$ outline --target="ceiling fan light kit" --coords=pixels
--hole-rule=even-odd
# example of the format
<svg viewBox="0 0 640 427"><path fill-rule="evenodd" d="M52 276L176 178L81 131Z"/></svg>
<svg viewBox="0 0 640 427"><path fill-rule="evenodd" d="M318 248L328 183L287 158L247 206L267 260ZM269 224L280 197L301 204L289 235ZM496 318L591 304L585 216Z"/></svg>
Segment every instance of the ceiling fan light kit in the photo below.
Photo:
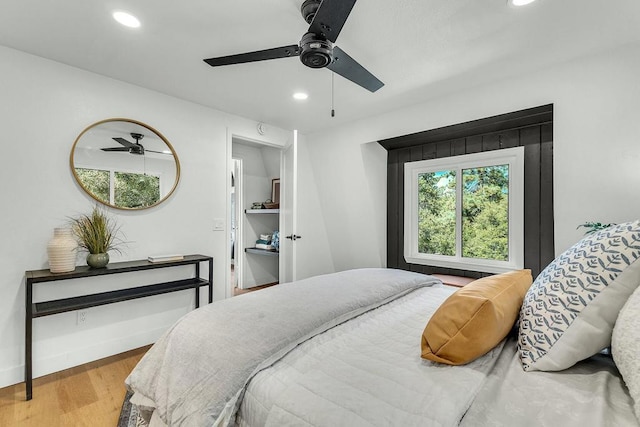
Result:
<svg viewBox="0 0 640 427"><path fill-rule="evenodd" d="M302 37L300 44L301 50L300 59L303 64L311 68L323 68L328 66L333 60L333 48L332 43L325 39L318 38L316 34L309 32Z"/></svg>
<svg viewBox="0 0 640 427"><path fill-rule="evenodd" d="M306 66L312 68L328 68L332 71L368 90L374 92L381 88L384 84L365 68L334 44L352 9L355 4L356 0L305 0L302 4L300 9L302 16L309 25L309 29L302 37L298 44L245 53L207 59L203 60L212 67L283 58L293 56L299 56L302 63Z"/></svg>

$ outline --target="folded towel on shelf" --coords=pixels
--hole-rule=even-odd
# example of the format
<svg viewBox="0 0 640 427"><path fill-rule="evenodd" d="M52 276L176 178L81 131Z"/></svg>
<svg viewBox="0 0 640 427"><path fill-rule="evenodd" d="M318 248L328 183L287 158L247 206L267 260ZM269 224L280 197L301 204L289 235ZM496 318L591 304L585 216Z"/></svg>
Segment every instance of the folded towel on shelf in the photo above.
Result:
<svg viewBox="0 0 640 427"><path fill-rule="evenodd" d="M263 240L270 241L271 239L271 235L265 234L260 234L259 240Z"/></svg>
<svg viewBox="0 0 640 427"><path fill-rule="evenodd" d="M255 248L269 250L273 250L273 246L272 246L269 244L263 244L257 243Z"/></svg>
<svg viewBox="0 0 640 427"><path fill-rule="evenodd" d="M256 244L267 244L267 245L271 244L271 241L269 240L263 240L261 239L256 241Z"/></svg>

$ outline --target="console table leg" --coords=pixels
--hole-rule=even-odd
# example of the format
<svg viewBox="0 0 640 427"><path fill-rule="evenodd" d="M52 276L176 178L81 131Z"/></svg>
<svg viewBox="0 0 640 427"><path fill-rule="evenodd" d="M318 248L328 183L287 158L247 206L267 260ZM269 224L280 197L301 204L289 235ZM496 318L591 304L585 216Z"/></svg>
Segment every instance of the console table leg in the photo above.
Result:
<svg viewBox="0 0 640 427"><path fill-rule="evenodd" d="M199 287L198 285L195 289L195 307L196 309L199 308ZM200 278L200 267L199 263L196 263L195 266L195 276L197 279Z"/></svg>
<svg viewBox="0 0 640 427"><path fill-rule="evenodd" d="M32 399L32 282L27 281L26 291L25 330L25 392L27 401Z"/></svg>
<svg viewBox="0 0 640 427"><path fill-rule="evenodd" d="M208 302L210 305L213 301L213 260L211 257L208 262L209 266L208 277L209 284L208 285Z"/></svg>

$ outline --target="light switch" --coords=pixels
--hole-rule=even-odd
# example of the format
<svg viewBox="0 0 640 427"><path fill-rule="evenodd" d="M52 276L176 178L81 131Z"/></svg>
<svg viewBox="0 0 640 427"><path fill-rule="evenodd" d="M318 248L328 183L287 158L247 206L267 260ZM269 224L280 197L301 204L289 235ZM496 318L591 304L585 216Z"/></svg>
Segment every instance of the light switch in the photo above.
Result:
<svg viewBox="0 0 640 427"><path fill-rule="evenodd" d="M224 219L219 218L215 218L214 221L214 231L222 231L224 230L224 226L225 224Z"/></svg>

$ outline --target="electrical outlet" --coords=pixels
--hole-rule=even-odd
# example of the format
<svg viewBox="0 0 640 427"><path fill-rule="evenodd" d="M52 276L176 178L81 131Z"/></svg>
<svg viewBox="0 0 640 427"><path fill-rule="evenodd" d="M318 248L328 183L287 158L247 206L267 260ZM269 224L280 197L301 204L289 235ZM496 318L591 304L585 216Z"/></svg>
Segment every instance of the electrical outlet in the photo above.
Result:
<svg viewBox="0 0 640 427"><path fill-rule="evenodd" d="M77 311L77 325L80 325L85 323L87 319L87 311L85 310L81 310Z"/></svg>

